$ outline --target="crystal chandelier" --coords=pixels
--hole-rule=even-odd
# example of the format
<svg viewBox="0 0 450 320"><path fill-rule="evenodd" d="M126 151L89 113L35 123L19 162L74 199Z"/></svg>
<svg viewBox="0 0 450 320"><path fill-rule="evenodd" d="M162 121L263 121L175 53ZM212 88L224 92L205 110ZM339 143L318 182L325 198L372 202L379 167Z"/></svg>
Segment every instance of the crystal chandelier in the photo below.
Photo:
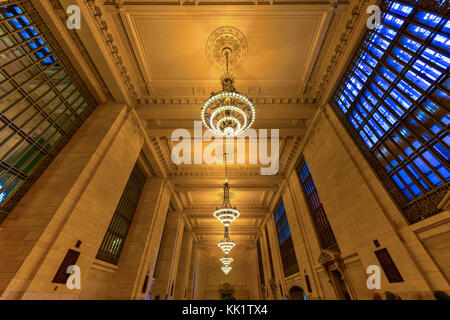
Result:
<svg viewBox="0 0 450 320"><path fill-rule="evenodd" d="M233 258L228 255L223 256L220 260L225 267L229 266L233 260Z"/></svg>
<svg viewBox="0 0 450 320"><path fill-rule="evenodd" d="M238 92L234 86L234 77L229 73L228 66L228 60L233 51L229 48L225 47L222 52L226 59L226 74L221 78L222 86L222 91L215 93L213 92L211 96L204 104L201 114L204 125L212 132L221 136L237 136L248 130L252 125L255 119L255 109L251 100L244 94Z"/></svg>
<svg viewBox="0 0 450 320"><path fill-rule="evenodd" d="M225 254L229 254L232 249L235 245L235 243L230 239L229 234L228 227L225 227L225 230L224 239L219 242L218 245L222 250Z"/></svg>
<svg viewBox="0 0 450 320"><path fill-rule="evenodd" d="M226 276L232 269L233 268L228 266L225 266L221 267L222 270L225 274Z"/></svg>
<svg viewBox="0 0 450 320"><path fill-rule="evenodd" d="M239 217L239 212L236 207L233 207L230 202L230 187L228 181L227 159L227 154L225 154L226 176L226 178L223 189L224 191L224 195L223 202L221 206L216 208L214 215L225 227L228 227L235 219Z"/></svg>

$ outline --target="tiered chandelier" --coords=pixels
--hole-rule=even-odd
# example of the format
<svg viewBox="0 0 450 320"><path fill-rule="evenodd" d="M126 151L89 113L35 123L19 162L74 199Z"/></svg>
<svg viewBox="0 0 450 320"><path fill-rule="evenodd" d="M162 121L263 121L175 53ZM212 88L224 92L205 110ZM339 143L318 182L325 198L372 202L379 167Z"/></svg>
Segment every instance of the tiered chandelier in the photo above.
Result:
<svg viewBox="0 0 450 320"><path fill-rule="evenodd" d="M228 275L228 274L232 269L233 268L228 266L225 266L221 267L222 271L226 274L224 275Z"/></svg>
<svg viewBox="0 0 450 320"><path fill-rule="evenodd" d="M235 245L234 241L231 240L229 236L229 232L228 227L225 227L225 230L224 239L219 242L218 245L226 255L229 254Z"/></svg>
<svg viewBox="0 0 450 320"><path fill-rule="evenodd" d="M224 266L229 266L233 260L234 259L227 254L222 258L220 260Z"/></svg>
<svg viewBox="0 0 450 320"><path fill-rule="evenodd" d="M224 55L226 60L226 71L221 80L222 86L222 91L215 93L213 92L211 96L204 104L201 114L204 125L212 132L221 136L238 136L248 130L252 125L255 119L255 109L251 99L244 94L237 91L234 86L234 78L229 72L229 58L233 52L228 46L222 49L222 55Z"/></svg>

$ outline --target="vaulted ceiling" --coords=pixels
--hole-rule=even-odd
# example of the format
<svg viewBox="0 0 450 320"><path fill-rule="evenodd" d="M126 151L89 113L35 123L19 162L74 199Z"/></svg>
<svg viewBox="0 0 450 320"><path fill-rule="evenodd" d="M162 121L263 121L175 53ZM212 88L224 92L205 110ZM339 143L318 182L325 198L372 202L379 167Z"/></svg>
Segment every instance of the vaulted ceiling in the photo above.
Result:
<svg viewBox="0 0 450 320"><path fill-rule="evenodd" d="M124 76L133 97L132 101L161 157L168 177L199 240L216 243L223 234L223 226L211 215L215 207L222 202L225 165L172 164L170 153L174 142L170 140L173 129L184 128L193 131L194 121L199 121L202 104L209 97L211 92L220 90L220 78L225 70L214 63L208 50L208 39L218 27L229 26L238 29L244 37L247 49L240 63L232 67L232 71L236 78L235 88L253 98L256 110L256 121L253 127L257 129L280 129L280 167L276 176L261 176L260 165L246 165L231 164L228 169L232 203L240 209L242 215L231 227L232 238L238 242L253 241L264 220L279 196L279 188L289 167L293 165L293 160L314 114L323 100L323 92L329 84L330 67L351 19L357 1L258 1L245 2L241 1L199 0L188 1L142 0L122 1L106 1L93 12L101 11L100 31L106 26L106 42L113 42L115 54L120 56L120 64L125 66ZM85 45L89 46L89 40L81 37Z"/></svg>

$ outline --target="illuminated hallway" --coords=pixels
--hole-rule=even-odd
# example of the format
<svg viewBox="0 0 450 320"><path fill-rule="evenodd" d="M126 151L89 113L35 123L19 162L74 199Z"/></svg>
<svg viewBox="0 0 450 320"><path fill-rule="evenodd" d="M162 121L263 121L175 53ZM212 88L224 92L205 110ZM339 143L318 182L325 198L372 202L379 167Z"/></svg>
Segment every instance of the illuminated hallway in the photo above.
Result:
<svg viewBox="0 0 450 320"><path fill-rule="evenodd" d="M450 293L449 105L450 29L448 2L439 0L431 9L425 0L234 1L178 0L9 0L0 2L0 299L274 300L434 299ZM367 10L372 4L381 7L381 26L374 25L377 7ZM225 139L211 138L210 131Z"/></svg>

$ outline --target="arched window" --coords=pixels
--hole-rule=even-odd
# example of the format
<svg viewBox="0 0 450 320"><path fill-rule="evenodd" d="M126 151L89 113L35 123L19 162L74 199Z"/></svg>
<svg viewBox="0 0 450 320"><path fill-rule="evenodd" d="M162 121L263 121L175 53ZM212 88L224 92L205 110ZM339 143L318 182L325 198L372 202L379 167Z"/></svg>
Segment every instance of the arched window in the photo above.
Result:
<svg viewBox="0 0 450 320"><path fill-rule="evenodd" d="M439 212L438 205L448 190L450 174L449 168L450 148L449 124L450 88L449 74L450 58L450 23L448 19L448 1L435 1L433 8L425 6L428 1L384 1L382 7L382 23L381 28L368 31L332 99L331 104L376 172L412 224Z"/></svg>

